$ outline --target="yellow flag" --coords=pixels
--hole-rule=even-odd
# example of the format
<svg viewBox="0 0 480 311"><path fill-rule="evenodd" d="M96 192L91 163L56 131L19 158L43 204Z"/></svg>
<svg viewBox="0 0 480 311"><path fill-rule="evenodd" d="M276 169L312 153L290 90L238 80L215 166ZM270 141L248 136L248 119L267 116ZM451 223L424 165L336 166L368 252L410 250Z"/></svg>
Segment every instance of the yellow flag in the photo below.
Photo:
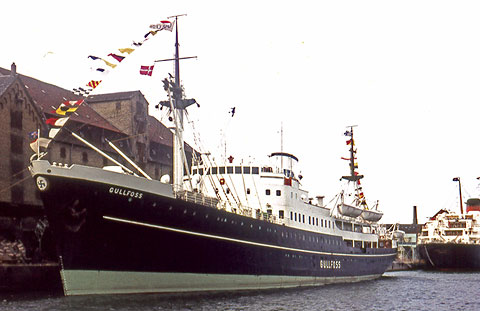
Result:
<svg viewBox="0 0 480 311"><path fill-rule="evenodd" d="M130 54L135 50L132 48L119 48L121 49L117 49L122 53L126 53Z"/></svg>
<svg viewBox="0 0 480 311"><path fill-rule="evenodd" d="M105 63L107 65L111 67L112 68L114 68L118 65L114 64L113 64L103 59L102 59Z"/></svg>

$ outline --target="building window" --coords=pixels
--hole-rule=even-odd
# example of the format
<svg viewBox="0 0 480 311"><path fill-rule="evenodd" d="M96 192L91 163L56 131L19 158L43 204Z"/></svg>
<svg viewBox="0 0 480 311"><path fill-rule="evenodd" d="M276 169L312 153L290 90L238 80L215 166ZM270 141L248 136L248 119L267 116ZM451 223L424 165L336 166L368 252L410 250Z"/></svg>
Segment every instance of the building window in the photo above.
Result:
<svg viewBox="0 0 480 311"><path fill-rule="evenodd" d="M252 174L259 174L259 167L252 167Z"/></svg>
<svg viewBox="0 0 480 311"><path fill-rule="evenodd" d="M302 219L303 219L302 222L305 223L305 215L301 215L303 216Z"/></svg>
<svg viewBox="0 0 480 311"><path fill-rule="evenodd" d="M12 111L10 112L11 116L11 127L14 128L22 130L22 121L23 115L22 111Z"/></svg>
<svg viewBox="0 0 480 311"><path fill-rule="evenodd" d="M281 210L279 212L279 217L280 219L284 219L284 212L285 211Z"/></svg>
<svg viewBox="0 0 480 311"><path fill-rule="evenodd" d="M246 191L247 194L250 194L251 193L250 188L247 188Z"/></svg>
<svg viewBox="0 0 480 311"><path fill-rule="evenodd" d="M276 196L281 196L281 190L276 190Z"/></svg>
<svg viewBox="0 0 480 311"><path fill-rule="evenodd" d="M11 152L15 154L23 154L23 140L21 136L13 135L12 133L11 138Z"/></svg>
<svg viewBox="0 0 480 311"><path fill-rule="evenodd" d="M233 167L227 167L227 174L232 174L233 172Z"/></svg>
<svg viewBox="0 0 480 311"><path fill-rule="evenodd" d="M60 157L64 159L65 157L66 159L66 151L65 147L61 147L60 150Z"/></svg>
<svg viewBox="0 0 480 311"><path fill-rule="evenodd" d="M83 152L82 155L82 161L83 163L87 163L88 161L88 154L87 152Z"/></svg>
<svg viewBox="0 0 480 311"><path fill-rule="evenodd" d="M219 174L225 174L225 167L219 167Z"/></svg>
<svg viewBox="0 0 480 311"><path fill-rule="evenodd" d="M235 174L241 174L242 172L242 168L239 166L235 166Z"/></svg>
<svg viewBox="0 0 480 311"><path fill-rule="evenodd" d="M271 193L270 189L266 189L265 192L266 195L270 195L270 191Z"/></svg>

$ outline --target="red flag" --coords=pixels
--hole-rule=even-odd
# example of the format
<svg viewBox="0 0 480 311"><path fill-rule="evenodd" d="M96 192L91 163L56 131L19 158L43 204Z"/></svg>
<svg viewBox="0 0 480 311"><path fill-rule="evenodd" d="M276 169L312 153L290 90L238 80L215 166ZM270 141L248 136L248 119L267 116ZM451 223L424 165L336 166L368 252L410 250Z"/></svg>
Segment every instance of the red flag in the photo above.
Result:
<svg viewBox="0 0 480 311"><path fill-rule="evenodd" d="M140 70L140 74L143 75L153 76L152 75L154 67L154 65L150 66L141 66Z"/></svg>

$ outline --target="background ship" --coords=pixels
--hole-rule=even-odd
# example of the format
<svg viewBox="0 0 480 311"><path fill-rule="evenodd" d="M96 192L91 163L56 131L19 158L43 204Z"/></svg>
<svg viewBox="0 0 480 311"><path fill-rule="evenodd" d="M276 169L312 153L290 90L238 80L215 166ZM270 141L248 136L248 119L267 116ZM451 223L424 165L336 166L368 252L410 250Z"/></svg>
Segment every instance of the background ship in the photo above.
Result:
<svg viewBox="0 0 480 311"><path fill-rule="evenodd" d="M43 153L38 152L32 161L30 169L44 203L49 222L56 236L64 291L66 295L118 293L172 292L277 288L318 285L341 282L353 282L377 278L383 274L396 256L395 241L390 238L384 227L377 223L379 216L372 218L338 213L336 207L326 208L320 196L313 200L301 186L301 178L296 167L299 158L285 152L273 152L266 163L234 162L233 158L217 163L205 153L198 155L190 169L186 163L183 138L183 118L185 109L196 101L184 98L179 76L178 31L176 32L175 77L164 80L164 88L168 95L168 100L160 103L169 110L175 124L173 154L174 169L172 185L166 177L155 181L129 160L140 176L118 162L118 169L51 163L42 159ZM73 132L76 138L88 143Z"/></svg>
<svg viewBox="0 0 480 311"><path fill-rule="evenodd" d="M459 182L460 200L460 213L455 212L443 209L438 212L426 222L419 237L418 248L420 255L429 269L450 270L480 270L480 199L472 198L467 200L466 205L466 212L463 212L460 177L453 180Z"/></svg>

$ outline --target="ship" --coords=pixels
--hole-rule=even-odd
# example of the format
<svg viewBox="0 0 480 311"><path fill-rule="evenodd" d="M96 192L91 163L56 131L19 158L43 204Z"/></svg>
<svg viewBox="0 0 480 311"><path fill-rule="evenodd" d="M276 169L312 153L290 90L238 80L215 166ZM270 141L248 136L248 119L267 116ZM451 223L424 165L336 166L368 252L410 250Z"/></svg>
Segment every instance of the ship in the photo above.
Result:
<svg viewBox="0 0 480 311"><path fill-rule="evenodd" d="M462 271L471 271L480 270L480 199L476 198L471 198L466 201L466 210L464 213L462 199L460 178L456 177L453 181L458 181L459 185L460 199L460 213L451 210L441 209L424 224L419 238L417 247L419 251L420 257L424 260L426 269Z"/></svg>
<svg viewBox="0 0 480 311"><path fill-rule="evenodd" d="M175 73L163 81L168 100L160 102L170 110L175 125L173 132L173 177L154 180L139 169L135 174L130 169L109 167L99 168L76 164L51 163L43 158L44 153L40 152L32 156L29 168L43 202L48 220L56 239L64 295L144 293L169 293L211 291L252 290L323 285L333 283L355 282L380 278L396 257L396 244L376 217L340 213L337 206L326 207L321 196L313 198L302 188L297 156L283 151L273 152L260 163L249 161L236 161L231 157L220 162L203 153L188 166L185 157L183 135L183 113L195 100L185 100L179 77L178 24L176 20ZM348 178L358 182L358 176L351 174Z"/></svg>

